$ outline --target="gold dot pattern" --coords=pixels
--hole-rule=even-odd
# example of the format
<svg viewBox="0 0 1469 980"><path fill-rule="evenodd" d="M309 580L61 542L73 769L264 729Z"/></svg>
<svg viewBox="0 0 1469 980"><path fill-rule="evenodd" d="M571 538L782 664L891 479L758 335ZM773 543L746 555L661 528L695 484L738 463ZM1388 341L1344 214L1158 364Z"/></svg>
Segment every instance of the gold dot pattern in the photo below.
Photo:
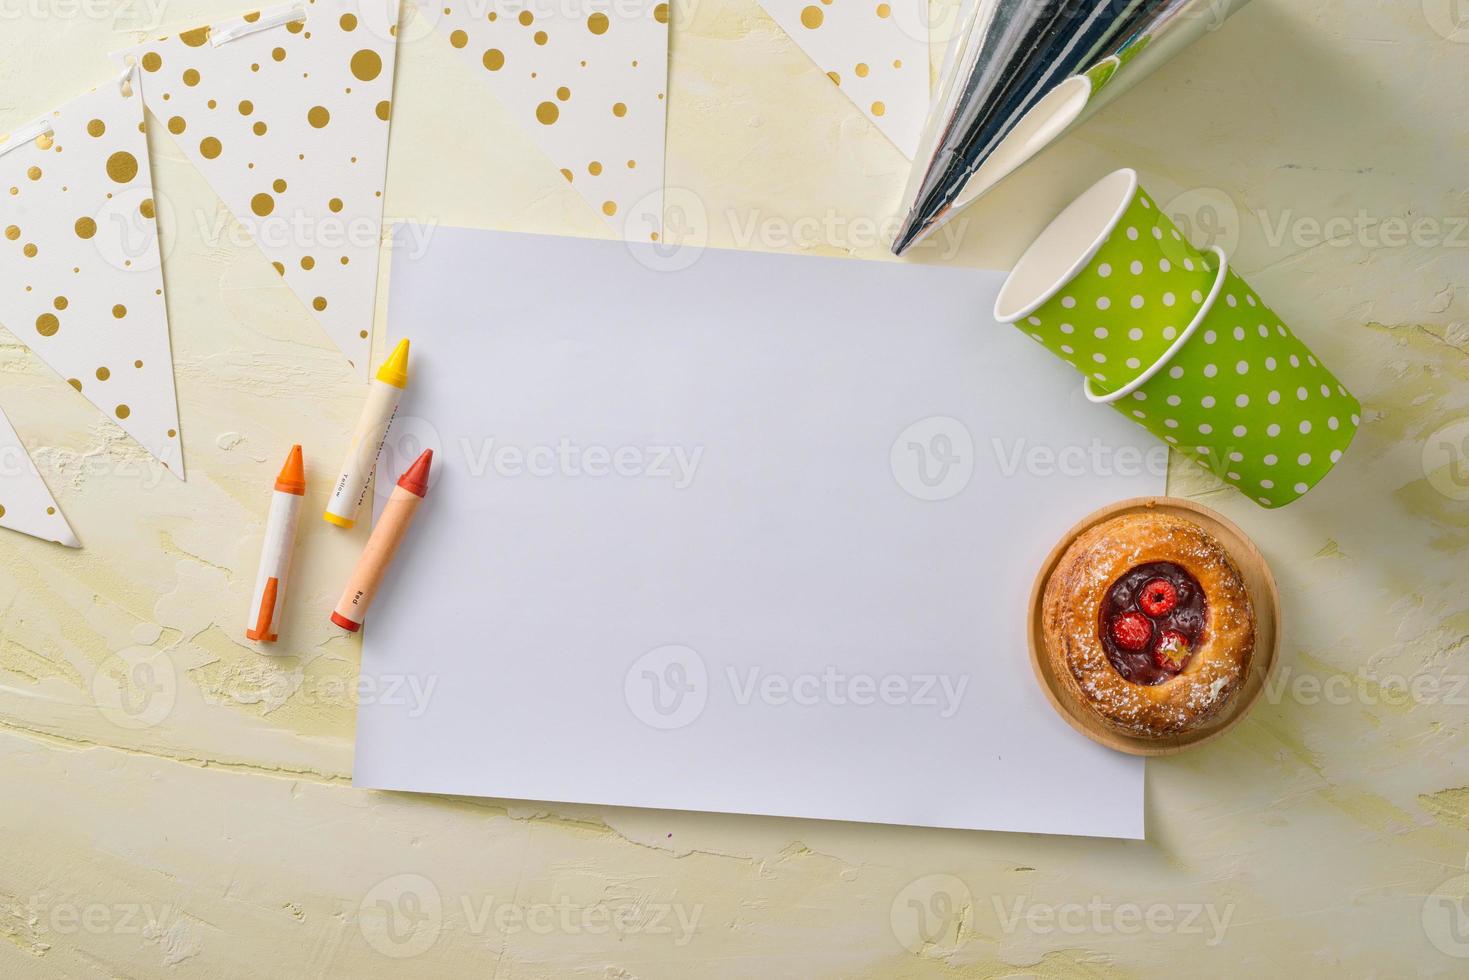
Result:
<svg viewBox="0 0 1469 980"><path fill-rule="evenodd" d="M48 541L55 541L71 547L80 547L80 543L61 512L25 447L6 416L0 410L0 457L8 464L0 469L0 526Z"/></svg>
<svg viewBox="0 0 1469 980"><path fill-rule="evenodd" d="M658 0L636 0L613 9L601 0L575 0L557 5L527 6L510 0L487 0L486 6L448 4L436 18L440 35L471 64L476 74L530 133L555 167L592 210L619 233L628 222L656 220L661 208L655 199L662 191L666 108L668 5ZM636 240L646 241L653 228L640 228ZM644 161L642 166L622 167L626 160Z"/></svg>
<svg viewBox="0 0 1469 980"><path fill-rule="evenodd" d="M151 85L186 66L158 57L152 73L135 71L130 88L111 81L58 107L47 116L53 130L49 141L34 141L0 156L0 186L20 188L7 202L8 220L0 219L0 321L17 327L17 336L57 374L180 476L183 471L178 439L166 435L178 422L146 137L143 132L143 78ZM9 499L6 476L0 473L0 497L16 516L20 508ZM116 365L136 363L144 365L120 375ZM161 117L177 130L173 108ZM124 403L130 411L121 419L116 408Z"/></svg>
<svg viewBox="0 0 1469 980"><path fill-rule="evenodd" d="M927 44L911 26L927 23L927 0L904 0L867 3L856 0L819 0L757 0L823 73L910 159L915 155L929 103Z"/></svg>
<svg viewBox="0 0 1469 980"><path fill-rule="evenodd" d="M188 45L183 35L151 41L121 53L142 59L157 54L162 67L148 76L141 95L162 119L179 118L185 129L173 137L273 265L282 280L363 375L370 361L370 337L361 337L362 324L372 323L378 265L376 234L360 234L365 222L380 227L396 47L393 32L399 10L396 0L316 0L301 5L305 19L245 34L219 45ZM467 44L462 53L474 59L478 74L487 45ZM121 377L114 366L111 385ZM135 416L141 407L129 400ZM219 31L233 22L216 23Z"/></svg>

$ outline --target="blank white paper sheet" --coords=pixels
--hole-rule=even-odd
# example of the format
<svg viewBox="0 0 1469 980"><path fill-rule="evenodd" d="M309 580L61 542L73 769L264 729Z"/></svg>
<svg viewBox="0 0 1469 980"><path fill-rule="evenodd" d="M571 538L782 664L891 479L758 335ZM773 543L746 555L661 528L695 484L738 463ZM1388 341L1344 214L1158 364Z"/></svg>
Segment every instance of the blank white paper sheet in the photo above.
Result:
<svg viewBox="0 0 1469 980"><path fill-rule="evenodd" d="M990 314L1001 273L719 250L664 252L656 246L437 227L423 243L398 229L390 283L390 334L412 338L412 378L378 471L378 503L421 448L435 449L433 486L365 624L354 785L378 789L945 827L1133 838L1143 837L1143 762L1093 745L1056 716L1033 678L1024 637L1028 591L1047 550L1081 516L1115 499L1163 492L1166 454L1151 437L1113 412L1085 403L1078 375Z"/></svg>

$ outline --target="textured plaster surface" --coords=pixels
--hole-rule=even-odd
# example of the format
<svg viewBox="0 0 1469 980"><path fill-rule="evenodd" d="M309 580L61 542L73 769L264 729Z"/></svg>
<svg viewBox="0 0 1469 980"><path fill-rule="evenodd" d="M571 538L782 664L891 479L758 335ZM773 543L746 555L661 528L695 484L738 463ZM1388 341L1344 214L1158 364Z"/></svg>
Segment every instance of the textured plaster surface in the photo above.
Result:
<svg viewBox="0 0 1469 980"><path fill-rule="evenodd" d="M305 520L279 660L261 658L241 637L271 476L291 441L307 446L314 513L361 400L347 366L157 125L149 127L189 482L170 478L9 335L0 330L0 398L87 548L77 553L7 533L0 547L0 977L817 977L1464 976L1469 958L1443 924L1469 886L1469 584L1469 475L1425 464L1425 448L1448 442L1469 468L1469 184L1468 45L1444 36L1451 3L1258 0L974 209L922 260L1005 268L1064 201L1114 166L1137 166L1150 190L1223 238L1239 268L1365 403L1365 426L1340 469L1297 505L1266 513L1185 461L1174 461L1170 489L1224 511L1260 542L1281 584L1285 627L1277 686L1230 737L1148 766L1148 841L1129 843L369 793L349 787L358 642L336 634L324 617L362 538ZM875 223L891 220L907 164L750 0L674 3L667 179L714 244L885 260ZM390 218L596 237L603 226L447 47L405 13L385 201ZM110 76L105 54L144 36L236 13L225 0L81 4L7 5L0 37L0 132ZM610 745L588 746L636 778L637 763ZM443 747L469 756L516 751L513 744ZM719 765L745 765L735 745Z"/></svg>

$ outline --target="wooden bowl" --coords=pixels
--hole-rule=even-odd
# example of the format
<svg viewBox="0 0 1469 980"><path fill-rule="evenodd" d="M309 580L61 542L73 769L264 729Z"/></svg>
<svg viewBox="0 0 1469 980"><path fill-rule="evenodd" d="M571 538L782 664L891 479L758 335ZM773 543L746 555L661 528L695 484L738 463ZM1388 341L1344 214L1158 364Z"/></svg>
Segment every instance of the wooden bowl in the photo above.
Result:
<svg viewBox="0 0 1469 980"><path fill-rule="evenodd" d="M1277 587L1269 566L1255 545L1235 524L1208 508L1181 498L1141 497L1116 502L1090 514L1070 529L1050 552L1037 575L1030 595L1028 636L1031 664L1041 687L1054 708L1073 728L1104 746L1133 755L1158 756L1175 754L1221 736L1241 720L1262 692L1276 661L1280 615ZM1078 536L1095 525L1128 512L1164 512L1200 525L1220 542L1237 565L1253 603L1256 620L1256 643L1248 674L1242 686L1219 715L1200 728L1175 735L1153 738L1126 735L1108 727L1088 705L1079 701L1054 673L1046 653L1042 616L1044 588L1062 556Z"/></svg>

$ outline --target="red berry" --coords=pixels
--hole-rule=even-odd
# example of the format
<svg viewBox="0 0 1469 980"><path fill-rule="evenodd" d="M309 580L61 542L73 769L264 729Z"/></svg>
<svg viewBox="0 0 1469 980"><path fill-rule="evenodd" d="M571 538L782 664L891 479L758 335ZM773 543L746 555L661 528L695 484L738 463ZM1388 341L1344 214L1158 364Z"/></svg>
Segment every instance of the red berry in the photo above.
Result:
<svg viewBox="0 0 1469 980"><path fill-rule="evenodd" d="M1138 599L1138 606L1151 617L1162 617L1173 609L1177 602L1177 590L1173 584L1162 578L1155 578L1145 583Z"/></svg>
<svg viewBox="0 0 1469 980"><path fill-rule="evenodd" d="M1167 630L1161 636L1153 652L1154 663L1159 669L1172 673L1181 671L1190 653L1187 638L1178 630Z"/></svg>
<svg viewBox="0 0 1469 980"><path fill-rule="evenodd" d="M1112 621L1111 631L1114 642L1121 648L1132 651L1140 651L1146 648L1151 638L1152 626L1146 617L1136 612L1126 612Z"/></svg>

